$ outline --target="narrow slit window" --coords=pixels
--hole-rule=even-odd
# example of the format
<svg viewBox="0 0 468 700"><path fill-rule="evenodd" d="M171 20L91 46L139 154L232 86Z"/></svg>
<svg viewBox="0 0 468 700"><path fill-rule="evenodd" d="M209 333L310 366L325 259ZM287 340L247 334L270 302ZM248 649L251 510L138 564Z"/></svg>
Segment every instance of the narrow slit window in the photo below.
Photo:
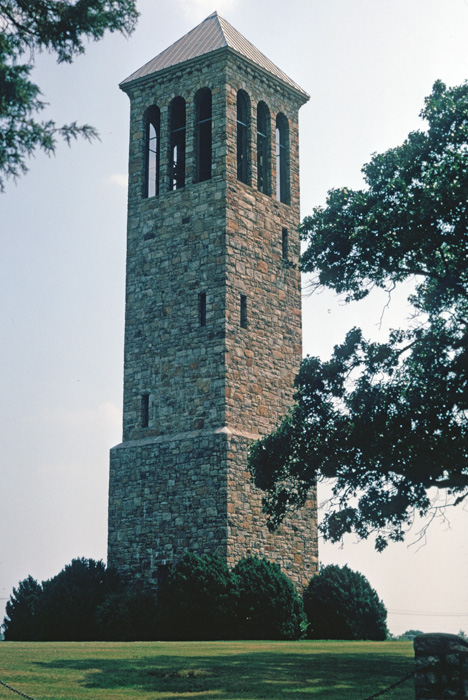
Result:
<svg viewBox="0 0 468 700"><path fill-rule="evenodd" d="M202 292L200 293L199 294L199 323L201 327L205 327L206 325L206 292Z"/></svg>
<svg viewBox="0 0 468 700"><path fill-rule="evenodd" d="M289 204L290 200L289 187L289 126L286 117L282 114L278 114L276 121L276 197L278 201Z"/></svg>
<svg viewBox="0 0 468 700"><path fill-rule="evenodd" d="M240 296L240 327L246 329L248 326L247 302L247 296L242 294Z"/></svg>
<svg viewBox="0 0 468 700"><path fill-rule="evenodd" d="M247 94L242 90L237 93L237 179L246 184L250 184L249 169L249 148L250 136L249 132L250 112L250 103Z"/></svg>
<svg viewBox="0 0 468 700"><path fill-rule="evenodd" d="M146 429L149 425L149 394L146 393L141 395L141 427Z"/></svg>
<svg viewBox="0 0 468 700"><path fill-rule="evenodd" d="M196 127L195 131L196 143L196 181L199 182L209 180L212 174L212 96L211 92L208 88L204 88L197 93L195 100L196 110Z"/></svg>
<svg viewBox="0 0 468 700"><path fill-rule="evenodd" d="M289 234L287 229L283 227L282 232L282 256L283 260L288 260L289 256Z"/></svg>
<svg viewBox="0 0 468 700"><path fill-rule="evenodd" d="M181 97L177 97L171 102L170 117L170 141L171 163L170 181L172 190L182 189L185 185L185 165L186 143L186 109L185 100Z"/></svg>
<svg viewBox="0 0 468 700"><path fill-rule="evenodd" d="M169 575L171 567L167 564L160 564L157 568L156 575L158 590L160 590L165 585Z"/></svg>
<svg viewBox="0 0 468 700"><path fill-rule="evenodd" d="M269 195L270 192L269 179L270 143L270 114L268 108L264 102L260 102L257 107L257 187L259 191Z"/></svg>
<svg viewBox="0 0 468 700"><path fill-rule="evenodd" d="M159 195L160 144L160 111L158 107L152 106L147 110L146 117L146 159L144 195L149 198Z"/></svg>

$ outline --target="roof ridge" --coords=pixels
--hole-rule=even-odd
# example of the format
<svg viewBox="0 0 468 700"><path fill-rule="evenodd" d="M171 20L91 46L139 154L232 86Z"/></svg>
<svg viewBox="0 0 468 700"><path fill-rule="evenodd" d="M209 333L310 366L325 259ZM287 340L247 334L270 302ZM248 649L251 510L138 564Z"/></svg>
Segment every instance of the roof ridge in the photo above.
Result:
<svg viewBox="0 0 468 700"><path fill-rule="evenodd" d="M293 81L215 10L215 11L194 28L132 74L120 84L123 85L186 61L202 56L220 49L228 47L257 66L308 98L308 94Z"/></svg>
<svg viewBox="0 0 468 700"><path fill-rule="evenodd" d="M132 81L136 79L179 63L186 59L181 58L178 60L178 53L177 49L183 41L186 44L188 39L208 20L215 17L216 12L212 14L183 36L174 42L168 47L122 81L121 85Z"/></svg>

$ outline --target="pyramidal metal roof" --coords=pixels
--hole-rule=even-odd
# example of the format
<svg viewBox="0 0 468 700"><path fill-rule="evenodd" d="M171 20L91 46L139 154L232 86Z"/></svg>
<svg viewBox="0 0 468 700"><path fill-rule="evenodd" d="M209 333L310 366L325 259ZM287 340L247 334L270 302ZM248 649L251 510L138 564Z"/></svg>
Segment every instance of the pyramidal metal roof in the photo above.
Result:
<svg viewBox="0 0 468 700"><path fill-rule="evenodd" d="M233 50L259 67L279 79L290 87L307 97L307 93L274 64L241 34L228 22L215 11L201 23L164 51L133 73L120 84L121 86L184 62L227 47Z"/></svg>

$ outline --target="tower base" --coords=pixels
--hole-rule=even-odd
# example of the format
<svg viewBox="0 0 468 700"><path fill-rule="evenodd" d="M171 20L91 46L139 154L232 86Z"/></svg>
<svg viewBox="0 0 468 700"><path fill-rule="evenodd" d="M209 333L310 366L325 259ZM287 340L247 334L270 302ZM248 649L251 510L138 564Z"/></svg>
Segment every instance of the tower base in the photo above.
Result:
<svg viewBox="0 0 468 700"><path fill-rule="evenodd" d="M246 469L248 450L253 437L224 428L214 430L200 430L177 435L143 439L122 443L111 450L109 497L109 519L108 564L118 570L126 580L145 583L156 589L168 567L179 560L186 550L202 555L210 553L223 557L231 568L245 556L263 557L277 563L300 592L308 584L318 567L315 493L304 507L274 533L268 530L261 503L262 495L254 486Z"/></svg>

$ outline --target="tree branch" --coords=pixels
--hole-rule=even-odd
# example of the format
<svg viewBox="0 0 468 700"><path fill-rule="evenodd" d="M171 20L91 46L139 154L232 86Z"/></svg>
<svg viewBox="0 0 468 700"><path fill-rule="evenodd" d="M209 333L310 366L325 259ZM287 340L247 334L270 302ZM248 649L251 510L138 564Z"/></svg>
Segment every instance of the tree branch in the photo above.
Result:
<svg viewBox="0 0 468 700"><path fill-rule="evenodd" d="M16 20L9 10L7 9L3 3L0 3L0 13L3 13L12 23L18 29L22 32L28 33L28 34L37 38L38 36L38 32L35 32L22 24Z"/></svg>

